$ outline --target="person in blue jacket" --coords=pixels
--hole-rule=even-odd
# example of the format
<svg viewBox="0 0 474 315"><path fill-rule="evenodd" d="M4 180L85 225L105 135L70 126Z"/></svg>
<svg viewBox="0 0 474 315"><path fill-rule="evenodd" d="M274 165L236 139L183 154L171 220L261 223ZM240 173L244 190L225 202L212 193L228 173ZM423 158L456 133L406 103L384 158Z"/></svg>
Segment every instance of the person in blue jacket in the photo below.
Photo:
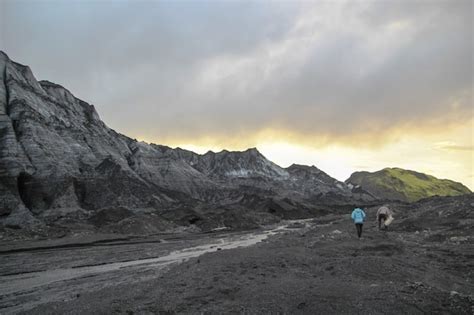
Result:
<svg viewBox="0 0 474 315"><path fill-rule="evenodd" d="M366 215L362 208L355 208L352 213L351 216L355 224L357 232L358 237L361 238L362 232L363 223L365 219Z"/></svg>

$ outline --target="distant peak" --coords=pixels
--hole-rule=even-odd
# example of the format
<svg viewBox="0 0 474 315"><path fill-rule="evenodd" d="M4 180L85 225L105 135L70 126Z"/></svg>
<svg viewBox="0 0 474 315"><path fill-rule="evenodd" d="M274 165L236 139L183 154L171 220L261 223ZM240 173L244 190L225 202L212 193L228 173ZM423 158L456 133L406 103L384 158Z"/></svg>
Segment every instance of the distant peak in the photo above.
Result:
<svg viewBox="0 0 474 315"><path fill-rule="evenodd" d="M47 80L40 80L42 81L38 81L41 86L45 88L57 88L65 90L72 94L70 91L61 85L55 83Z"/></svg>
<svg viewBox="0 0 474 315"><path fill-rule="evenodd" d="M419 173L419 172L412 170L405 169L398 167L387 167L381 170L382 171L388 172L401 173Z"/></svg>
<svg viewBox="0 0 474 315"><path fill-rule="evenodd" d="M4 51L0 50L0 53L1 59L10 60L10 59L6 53Z"/></svg>
<svg viewBox="0 0 474 315"><path fill-rule="evenodd" d="M294 163L292 164L287 168L302 168L306 167L305 168L309 166L298 164Z"/></svg>
<svg viewBox="0 0 474 315"><path fill-rule="evenodd" d="M212 151L209 151L205 154L216 154L220 155L235 154L239 154L254 155L258 156L259 155L263 155L257 150L258 149L254 147L252 148L247 149L244 151L240 151L236 150L234 151L230 151L226 149L224 149L216 153Z"/></svg>
<svg viewBox="0 0 474 315"><path fill-rule="evenodd" d="M288 167L288 169L312 169L319 170L316 166L312 165L311 166L307 165L293 163L293 164Z"/></svg>
<svg viewBox="0 0 474 315"><path fill-rule="evenodd" d="M255 155L261 155L261 154L256 147L253 147L248 149L244 152L247 153L249 153Z"/></svg>
<svg viewBox="0 0 474 315"><path fill-rule="evenodd" d="M39 83L43 85L48 86L59 87L64 88L64 87L60 85L50 81L46 80L40 80Z"/></svg>
<svg viewBox="0 0 474 315"><path fill-rule="evenodd" d="M216 154L214 151L210 150L208 151L203 155L211 155Z"/></svg>

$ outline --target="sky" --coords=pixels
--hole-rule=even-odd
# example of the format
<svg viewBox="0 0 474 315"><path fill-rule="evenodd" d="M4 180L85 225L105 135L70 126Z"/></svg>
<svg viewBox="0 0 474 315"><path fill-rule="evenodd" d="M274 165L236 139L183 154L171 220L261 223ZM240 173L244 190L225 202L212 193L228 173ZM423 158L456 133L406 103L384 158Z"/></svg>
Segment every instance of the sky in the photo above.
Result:
<svg viewBox="0 0 474 315"><path fill-rule="evenodd" d="M401 167L459 181L474 191L473 18L473 2L460 0L370 1L77 1L50 1L0 0L0 48L14 60L30 66L38 79L45 79L65 86L77 97L95 105L101 117L111 128L139 140L190 149L199 153L256 147L268 158L285 168L293 163L314 165L340 180L346 180L353 171L374 171L387 167Z"/></svg>

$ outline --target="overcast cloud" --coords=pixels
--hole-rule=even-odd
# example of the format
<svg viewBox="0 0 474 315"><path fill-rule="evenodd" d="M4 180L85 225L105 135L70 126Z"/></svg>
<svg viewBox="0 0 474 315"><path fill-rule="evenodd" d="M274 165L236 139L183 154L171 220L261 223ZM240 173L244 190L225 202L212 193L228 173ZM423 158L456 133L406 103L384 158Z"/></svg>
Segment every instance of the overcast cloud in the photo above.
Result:
<svg viewBox="0 0 474 315"><path fill-rule="evenodd" d="M211 137L232 140L236 137L246 137L251 140L253 135L266 130L312 139L323 137L332 141L348 142L361 135L366 135L369 143L394 130L417 130L427 126L443 128L467 123L473 119L473 48L472 1L371 1L291 2L221 2L215 1L171 2L120 2L4 1L0 3L0 48L16 61L30 65L38 79L47 79L63 85L78 97L96 105L100 114L108 125L130 136L159 140Z"/></svg>

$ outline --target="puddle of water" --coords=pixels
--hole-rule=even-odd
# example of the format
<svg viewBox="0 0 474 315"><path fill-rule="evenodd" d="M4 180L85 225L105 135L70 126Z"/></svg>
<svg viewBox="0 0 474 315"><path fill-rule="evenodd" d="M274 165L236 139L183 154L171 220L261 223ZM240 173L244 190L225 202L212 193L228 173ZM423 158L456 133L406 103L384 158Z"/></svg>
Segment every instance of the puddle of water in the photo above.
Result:
<svg viewBox="0 0 474 315"><path fill-rule="evenodd" d="M38 272L0 277L0 295L5 295L23 291L60 281L64 281L107 272L116 271L124 268L143 267L151 267L160 268L173 263L181 263L191 258L197 257L206 253L220 250L231 249L241 247L247 247L258 243L282 231L287 230L288 222L286 225L277 227L273 229L259 233L255 233L238 236L226 237L221 238L209 244L174 251L164 256L153 258L105 264L101 265L62 269L57 269ZM290 223L303 222L308 220L295 220Z"/></svg>

